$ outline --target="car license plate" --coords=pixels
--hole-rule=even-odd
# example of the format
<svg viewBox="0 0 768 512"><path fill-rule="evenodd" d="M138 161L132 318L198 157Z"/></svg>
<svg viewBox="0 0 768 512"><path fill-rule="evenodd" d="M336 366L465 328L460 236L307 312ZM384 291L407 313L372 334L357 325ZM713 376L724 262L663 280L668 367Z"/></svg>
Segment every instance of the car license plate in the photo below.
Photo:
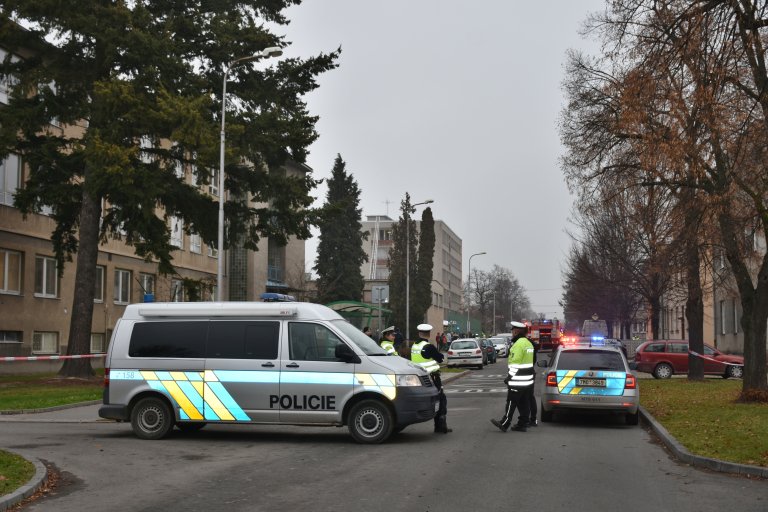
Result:
<svg viewBox="0 0 768 512"><path fill-rule="evenodd" d="M605 387L606 383L605 379L587 378L577 378L576 385L580 387Z"/></svg>

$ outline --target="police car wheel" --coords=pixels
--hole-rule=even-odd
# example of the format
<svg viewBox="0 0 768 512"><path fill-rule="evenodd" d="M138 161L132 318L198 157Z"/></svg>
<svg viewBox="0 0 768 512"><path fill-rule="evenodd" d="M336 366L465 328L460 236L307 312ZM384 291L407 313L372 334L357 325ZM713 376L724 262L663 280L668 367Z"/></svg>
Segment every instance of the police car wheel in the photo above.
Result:
<svg viewBox="0 0 768 512"><path fill-rule="evenodd" d="M131 413L131 422L135 435L141 439L150 440L156 440L165 437L172 428L174 424L174 419L166 402L161 399L152 397L148 397L140 400L135 406Z"/></svg>
<svg viewBox="0 0 768 512"><path fill-rule="evenodd" d="M625 416L625 421L626 425L638 425L639 423L639 412L635 412L634 414L628 413Z"/></svg>
<svg viewBox="0 0 768 512"><path fill-rule="evenodd" d="M392 433L394 426L391 412L386 406L380 402L373 400L364 400L354 406L350 412L348 426L350 432L353 438L359 443L372 444L380 443L387 439Z"/></svg>

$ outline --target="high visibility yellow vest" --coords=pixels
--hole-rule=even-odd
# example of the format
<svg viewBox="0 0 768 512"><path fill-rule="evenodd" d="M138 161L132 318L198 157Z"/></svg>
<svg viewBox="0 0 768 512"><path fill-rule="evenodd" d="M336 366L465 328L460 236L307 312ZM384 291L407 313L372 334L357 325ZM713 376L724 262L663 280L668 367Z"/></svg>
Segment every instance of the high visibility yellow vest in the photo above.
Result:
<svg viewBox="0 0 768 512"><path fill-rule="evenodd" d="M421 353L422 349L429 343L422 339L421 341L413 345L411 351L411 361L425 368L430 374L439 370L439 364L434 359L422 357Z"/></svg>
<svg viewBox="0 0 768 512"><path fill-rule="evenodd" d="M383 341L382 341L380 346L389 354L387 355L395 355L395 356L399 355L394 346L394 342L386 340L385 340Z"/></svg>

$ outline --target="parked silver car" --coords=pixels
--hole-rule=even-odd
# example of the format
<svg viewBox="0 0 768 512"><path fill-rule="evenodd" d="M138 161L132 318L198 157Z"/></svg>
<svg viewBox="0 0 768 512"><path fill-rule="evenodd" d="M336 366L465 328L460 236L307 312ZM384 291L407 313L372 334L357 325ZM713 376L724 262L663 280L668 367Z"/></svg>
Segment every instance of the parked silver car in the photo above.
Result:
<svg viewBox="0 0 768 512"><path fill-rule="evenodd" d="M498 357L508 357L508 345L506 337L492 337L488 339L493 343Z"/></svg>
<svg viewBox="0 0 768 512"><path fill-rule="evenodd" d="M486 359L478 339L472 338L464 338L453 341L450 345L447 354L447 367L462 366L475 366L479 369L483 368Z"/></svg>

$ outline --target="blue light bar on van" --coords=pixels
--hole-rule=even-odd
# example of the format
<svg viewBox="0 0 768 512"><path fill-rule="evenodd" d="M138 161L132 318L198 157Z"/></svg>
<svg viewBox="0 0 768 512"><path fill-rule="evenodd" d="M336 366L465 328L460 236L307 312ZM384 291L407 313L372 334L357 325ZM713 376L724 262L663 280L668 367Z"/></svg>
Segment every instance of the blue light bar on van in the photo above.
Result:
<svg viewBox="0 0 768 512"><path fill-rule="evenodd" d="M275 305L274 307L261 307L255 308L243 307L221 308L209 307L204 309L196 307L192 308L184 307L150 308L139 308L139 315L146 317L284 317L295 316L297 313L297 307Z"/></svg>

